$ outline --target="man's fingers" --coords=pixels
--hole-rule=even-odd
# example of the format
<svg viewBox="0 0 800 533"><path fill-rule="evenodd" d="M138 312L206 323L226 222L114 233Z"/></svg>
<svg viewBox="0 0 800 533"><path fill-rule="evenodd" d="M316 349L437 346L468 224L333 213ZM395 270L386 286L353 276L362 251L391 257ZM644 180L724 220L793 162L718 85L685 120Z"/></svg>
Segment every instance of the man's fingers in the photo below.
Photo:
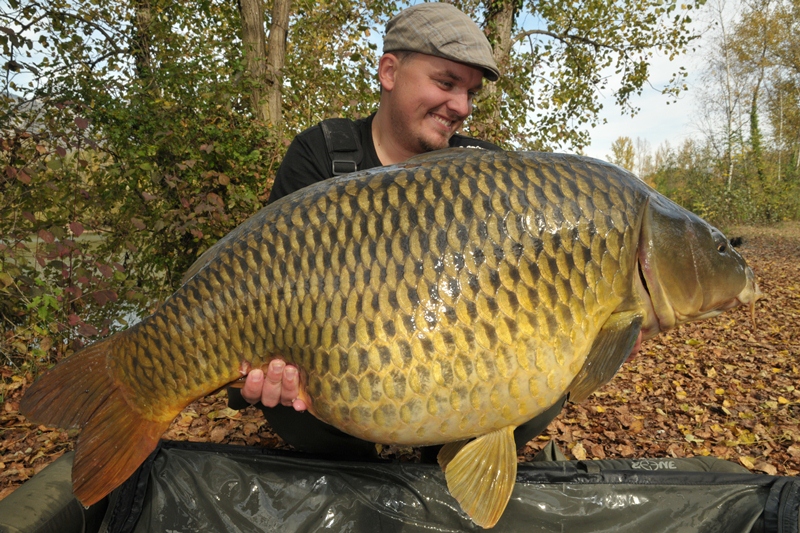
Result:
<svg viewBox="0 0 800 533"><path fill-rule="evenodd" d="M248 374L241 392L243 398L253 405L260 400L263 405L269 407L274 407L280 403L286 406L293 406L296 411L303 411L307 409L305 402L298 399L299 383L299 374L297 368L293 365L286 365L285 361L279 359L271 360L265 374L261 369L254 369Z"/></svg>
<svg viewBox="0 0 800 533"><path fill-rule="evenodd" d="M261 398L262 404L268 407L274 407L281 401L281 393L283 373L285 366L285 362L277 359L270 362L263 385L261 392Z"/></svg>
<svg viewBox="0 0 800 533"><path fill-rule="evenodd" d="M307 410L307 406L304 401L298 398L292 402L292 405L295 410L295 411L299 411L301 412Z"/></svg>
<svg viewBox="0 0 800 533"><path fill-rule="evenodd" d="M256 403L261 399L262 391L262 386L264 379L264 374L259 368L249 373L241 390L241 395L248 403L252 404Z"/></svg>
<svg viewBox="0 0 800 533"><path fill-rule="evenodd" d="M286 406L290 406L297 397L299 382L297 368L291 365L286 367L283 376L281 395L281 403Z"/></svg>

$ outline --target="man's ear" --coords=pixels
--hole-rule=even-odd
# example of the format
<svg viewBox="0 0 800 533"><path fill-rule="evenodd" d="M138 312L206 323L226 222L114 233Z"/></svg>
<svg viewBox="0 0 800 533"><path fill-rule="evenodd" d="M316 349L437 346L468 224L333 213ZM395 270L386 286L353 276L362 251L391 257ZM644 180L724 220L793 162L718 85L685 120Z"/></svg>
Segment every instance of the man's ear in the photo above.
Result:
<svg viewBox="0 0 800 533"><path fill-rule="evenodd" d="M378 72L378 77L382 90L392 91L396 82L396 76L400 63L399 58L395 55L391 53L384 53L379 61Z"/></svg>

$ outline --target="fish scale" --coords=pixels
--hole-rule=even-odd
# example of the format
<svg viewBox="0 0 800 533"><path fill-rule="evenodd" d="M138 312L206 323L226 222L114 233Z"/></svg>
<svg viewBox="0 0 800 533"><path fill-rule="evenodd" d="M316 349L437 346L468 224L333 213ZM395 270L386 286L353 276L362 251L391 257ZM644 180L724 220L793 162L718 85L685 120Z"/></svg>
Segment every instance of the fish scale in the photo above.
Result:
<svg viewBox="0 0 800 533"><path fill-rule="evenodd" d="M344 176L308 187L263 209L208 250L187 273L188 281L152 315L134 326L72 355L32 385L21 402L21 411L41 423L81 427L73 470L73 489L84 505L95 503L128 477L148 455L175 416L190 402L237 379L246 367L261 367L277 356L300 368L300 396L315 416L356 437L385 444L420 445L446 443L438 457L452 495L479 526L490 527L498 520L510 496L517 465L513 429L558 404L566 394L579 401L612 377L640 333L645 339L687 320L712 316L742 302L753 305L759 294L753 273L717 230L616 167L582 157L551 154L455 150L422 156L404 164Z"/></svg>

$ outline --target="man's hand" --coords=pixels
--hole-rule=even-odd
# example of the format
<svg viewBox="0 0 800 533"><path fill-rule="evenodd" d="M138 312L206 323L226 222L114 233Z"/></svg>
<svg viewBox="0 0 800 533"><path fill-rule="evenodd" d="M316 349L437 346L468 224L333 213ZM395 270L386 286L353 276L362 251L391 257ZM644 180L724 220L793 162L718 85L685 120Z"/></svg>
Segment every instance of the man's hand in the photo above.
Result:
<svg viewBox="0 0 800 533"><path fill-rule="evenodd" d="M308 408L303 400L298 399L299 381L297 368L293 365L287 365L284 360L274 359L269 364L266 374L260 369L254 369L248 374L241 392L242 397L251 404L261 401L264 406L274 407L279 403L286 406L293 406L296 411L304 411Z"/></svg>

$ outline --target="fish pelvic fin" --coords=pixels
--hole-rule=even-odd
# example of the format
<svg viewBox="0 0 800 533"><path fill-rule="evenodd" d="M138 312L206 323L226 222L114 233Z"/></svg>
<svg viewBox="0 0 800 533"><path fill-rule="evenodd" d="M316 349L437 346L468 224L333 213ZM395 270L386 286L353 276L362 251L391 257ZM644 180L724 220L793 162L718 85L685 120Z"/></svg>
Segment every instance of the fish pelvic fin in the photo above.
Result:
<svg viewBox="0 0 800 533"><path fill-rule="evenodd" d="M74 494L85 507L96 503L127 479L155 448L161 435L167 430L172 419L154 420L146 418L126 401L126 390L112 378L107 359L126 331L91 345L67 358L40 377L26 392L20 404L20 410L31 422L49 426L82 428L77 443L72 473Z"/></svg>
<svg viewBox="0 0 800 533"><path fill-rule="evenodd" d="M455 455L449 461L445 461L445 476L449 491L472 521L483 528L491 528L497 523L506 508L515 484L517 468L517 457L513 426L508 426L477 438L464 445L463 441L444 446L440 453L440 463L455 451Z"/></svg>

